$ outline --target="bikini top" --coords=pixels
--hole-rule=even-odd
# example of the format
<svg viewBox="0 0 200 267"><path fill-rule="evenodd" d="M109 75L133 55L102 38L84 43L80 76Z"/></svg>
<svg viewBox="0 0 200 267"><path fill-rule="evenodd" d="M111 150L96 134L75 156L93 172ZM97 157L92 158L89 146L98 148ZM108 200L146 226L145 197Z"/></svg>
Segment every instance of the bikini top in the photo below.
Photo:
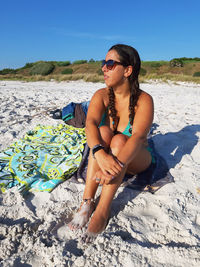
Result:
<svg viewBox="0 0 200 267"><path fill-rule="evenodd" d="M125 130L121 133L130 137L132 134L132 125L130 123L130 121L129 121L125 129ZM107 112L103 112L105 113L103 114L101 122L100 121L99 127L104 126L102 125L106 125L106 118Z"/></svg>

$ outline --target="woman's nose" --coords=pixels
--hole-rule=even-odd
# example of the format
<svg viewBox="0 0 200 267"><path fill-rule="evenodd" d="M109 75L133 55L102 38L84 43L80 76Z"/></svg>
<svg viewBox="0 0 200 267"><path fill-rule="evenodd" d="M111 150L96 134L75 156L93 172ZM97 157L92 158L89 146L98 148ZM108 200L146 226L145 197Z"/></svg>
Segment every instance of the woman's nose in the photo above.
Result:
<svg viewBox="0 0 200 267"><path fill-rule="evenodd" d="M102 67L102 71L104 72L108 70L106 66L106 65L105 63Z"/></svg>

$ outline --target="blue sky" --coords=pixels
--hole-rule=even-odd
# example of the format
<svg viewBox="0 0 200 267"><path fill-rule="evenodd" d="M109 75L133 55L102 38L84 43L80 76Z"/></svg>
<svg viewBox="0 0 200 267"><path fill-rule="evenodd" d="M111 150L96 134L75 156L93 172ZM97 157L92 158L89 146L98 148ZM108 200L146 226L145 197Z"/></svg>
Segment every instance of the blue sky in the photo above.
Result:
<svg viewBox="0 0 200 267"><path fill-rule="evenodd" d="M200 0L145 0L141 1L127 0L103 0L99 1L83 0L28 0L0 0L0 69L7 68L16 68L24 66L28 62L34 62L40 60L56 60L61 61L68 60L72 61L80 59L91 59L100 60L104 58L108 49L114 44L119 43L129 44L137 49L140 55L142 60L169 60L176 57L200 57L200 21L199 17L200 5Z"/></svg>

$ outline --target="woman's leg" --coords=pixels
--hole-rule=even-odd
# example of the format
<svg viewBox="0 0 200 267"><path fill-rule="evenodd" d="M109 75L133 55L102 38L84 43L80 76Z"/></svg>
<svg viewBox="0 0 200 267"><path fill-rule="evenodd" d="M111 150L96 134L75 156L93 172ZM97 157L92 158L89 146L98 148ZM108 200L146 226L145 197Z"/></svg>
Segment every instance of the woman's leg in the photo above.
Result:
<svg viewBox="0 0 200 267"><path fill-rule="evenodd" d="M83 201L78 211L75 215L73 219L68 225L72 230L78 229L83 227L88 221L94 209L94 202L93 200L95 196L95 194L99 184L94 180L93 179L93 178L95 174L99 169L97 162L93 157L91 151L90 151L88 164L86 182L83 197ZM112 139L113 135L113 134L110 128L106 126L103 126L99 128L102 140L102 143L108 150Z"/></svg>
<svg viewBox="0 0 200 267"><path fill-rule="evenodd" d="M83 199L94 198L95 194L99 184L93 179L95 174L99 169L99 167L96 160L93 158L91 150L90 152L88 164L87 174L86 183L83 196ZM102 143L107 150L109 150L110 145L113 135L113 133L109 127L105 126L102 126L99 128L102 140Z"/></svg>
<svg viewBox="0 0 200 267"><path fill-rule="evenodd" d="M103 185L101 194L99 202L93 215L88 226L87 233L88 234L95 235L102 232L105 228L107 224L110 213L111 204L115 194L122 181L126 171L124 168L123 172L114 179L111 183L106 185L106 184Z"/></svg>
<svg viewBox="0 0 200 267"><path fill-rule="evenodd" d="M151 157L149 152L143 147L138 153L135 159L124 169L122 173L115 178L110 184L104 184L102 190L99 203L90 221L88 228L88 232L87 234L92 236L101 232L105 229L109 216L110 212L111 204L115 194L118 188L122 182L126 172L128 171L132 173L140 172L146 169L150 165L151 161ZM120 134L113 137L110 145L111 151L113 155L117 156L125 144L128 139L128 137L122 134Z"/></svg>

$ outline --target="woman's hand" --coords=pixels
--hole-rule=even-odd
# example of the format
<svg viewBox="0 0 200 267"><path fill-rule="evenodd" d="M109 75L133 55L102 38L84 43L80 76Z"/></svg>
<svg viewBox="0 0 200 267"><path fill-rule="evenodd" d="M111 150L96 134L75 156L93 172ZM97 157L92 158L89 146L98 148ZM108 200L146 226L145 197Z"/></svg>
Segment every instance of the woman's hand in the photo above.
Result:
<svg viewBox="0 0 200 267"><path fill-rule="evenodd" d="M122 168L122 167L119 163L115 158L115 157L109 154L108 154L103 150L99 150L99 151L95 153L95 157L100 168L104 175L109 177L110 176L116 176L121 172Z"/></svg>
<svg viewBox="0 0 200 267"><path fill-rule="evenodd" d="M115 177L111 175L107 175L109 174L105 175L102 171L103 170L98 170L95 174L94 178L92 179L94 180L101 185L103 185L105 182L105 184L109 184Z"/></svg>

